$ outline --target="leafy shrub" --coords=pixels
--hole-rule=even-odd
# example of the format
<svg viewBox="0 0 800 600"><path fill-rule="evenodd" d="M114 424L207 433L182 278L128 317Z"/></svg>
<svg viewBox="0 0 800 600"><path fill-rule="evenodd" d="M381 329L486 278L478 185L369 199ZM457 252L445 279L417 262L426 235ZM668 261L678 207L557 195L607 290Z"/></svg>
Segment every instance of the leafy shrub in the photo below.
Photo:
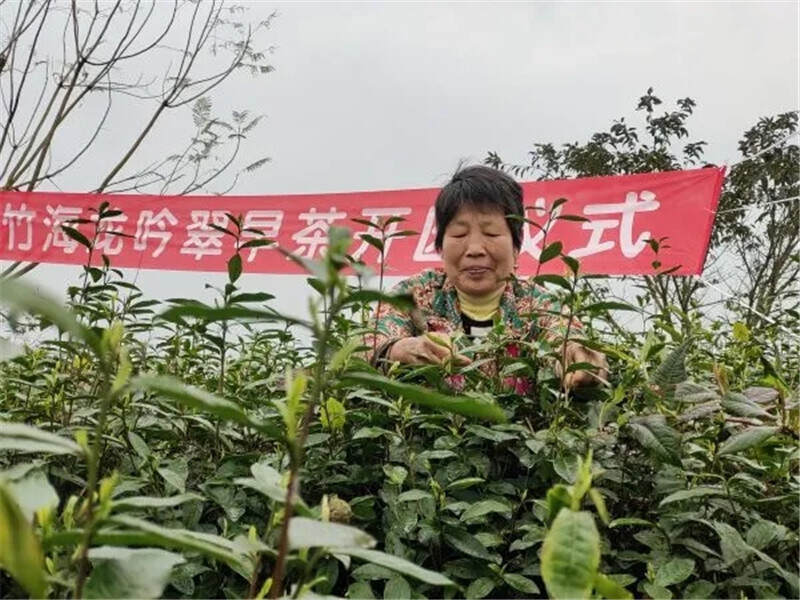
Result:
<svg viewBox="0 0 800 600"><path fill-rule="evenodd" d="M0 443L0 582L3 596L218 597L320 594L363 598L484 597L798 597L798 412L796 359L778 363L769 346L686 315L692 334L684 337L657 317L648 321L648 335L634 335L618 325L615 315L632 307L608 300L573 268L571 277L542 279L585 324L585 343L605 352L612 363L611 382L594 389L567 394L550 367L558 351L536 341L511 354L501 325L470 351L500 361L497 378L470 367L454 372L426 367L397 369L386 377L365 364L358 339L367 329L371 303L409 301L349 284L341 272L349 265L347 233L334 228L325 260L306 265L317 296L308 322L283 316L269 307L270 295L240 291L241 260L231 257L228 282L213 305L185 299L151 302L109 266L88 268L82 285L71 289L69 311L15 281L3 280L0 292L16 319L26 311L59 333L3 362ZM291 327L307 328L313 346L301 347ZM530 378L534 386L509 388L504 377ZM461 395L453 396L453 375L461 376Z"/></svg>

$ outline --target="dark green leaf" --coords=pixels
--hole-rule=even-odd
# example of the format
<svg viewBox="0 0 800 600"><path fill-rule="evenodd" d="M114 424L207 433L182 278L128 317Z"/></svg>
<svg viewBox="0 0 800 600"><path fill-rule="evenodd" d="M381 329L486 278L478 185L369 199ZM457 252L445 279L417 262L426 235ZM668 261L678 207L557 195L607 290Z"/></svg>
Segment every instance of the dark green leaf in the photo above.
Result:
<svg viewBox="0 0 800 600"><path fill-rule="evenodd" d="M612 310L633 311L639 312L640 309L627 303L611 301L605 301L601 302L593 303L582 307L582 312L596 313L596 312Z"/></svg>
<svg viewBox="0 0 800 600"><path fill-rule="evenodd" d="M659 506L663 506L675 502L683 501L700 497L717 496L725 495L725 491L723 489L704 486L699 486L689 489L676 491L665 498L659 503Z"/></svg>
<svg viewBox="0 0 800 600"><path fill-rule="evenodd" d="M444 540L451 546L462 553L491 562L500 562L500 556L489 552L480 541L463 529L460 528L447 526L444 530Z"/></svg>
<svg viewBox="0 0 800 600"><path fill-rule="evenodd" d="M779 427L750 427L728 438L725 442L721 444L718 450L718 455L737 453L759 445L778 433Z"/></svg>
<svg viewBox="0 0 800 600"><path fill-rule="evenodd" d="M236 282L241 275L242 271L242 260L241 255L237 253L232 256L228 261L227 265L229 280L232 283Z"/></svg>
<svg viewBox="0 0 800 600"><path fill-rule="evenodd" d="M356 303L362 303L381 302L393 306L402 310L407 310L412 309L415 305L412 296L408 294L396 294L386 293L375 290L359 290L348 295L342 305L344 306Z"/></svg>
<svg viewBox="0 0 800 600"><path fill-rule="evenodd" d="M629 427L635 438L650 452L656 457L661 460L677 466L681 466L681 439L680 434L669 426L662 415L653 415L645 417L639 417L629 422Z"/></svg>
<svg viewBox="0 0 800 600"><path fill-rule="evenodd" d="M572 287L570 282L565 277L553 274L541 274L534 277L533 281L539 285L543 285L547 283L553 284L563 288L568 291L571 291Z"/></svg>
<svg viewBox="0 0 800 600"><path fill-rule="evenodd" d="M540 254L539 261L540 264L543 264L555 258L561 254L563 247L562 242L557 241L547 245Z"/></svg>
<svg viewBox="0 0 800 600"><path fill-rule="evenodd" d="M82 233L78 229L61 224L61 228L66 235L83 246L89 250L92 248L92 244L90 240Z"/></svg>
<svg viewBox="0 0 800 600"><path fill-rule="evenodd" d="M517 591L521 592L529 597L532 595L538 594L540 590L536 584L530 579L520 574L512 573L504 573L502 576L505 582Z"/></svg>
<svg viewBox="0 0 800 600"><path fill-rule="evenodd" d="M465 596L468 599L480 599L486 597L493 591L496 586L494 579L489 577L482 577L475 579L471 582L466 591Z"/></svg>

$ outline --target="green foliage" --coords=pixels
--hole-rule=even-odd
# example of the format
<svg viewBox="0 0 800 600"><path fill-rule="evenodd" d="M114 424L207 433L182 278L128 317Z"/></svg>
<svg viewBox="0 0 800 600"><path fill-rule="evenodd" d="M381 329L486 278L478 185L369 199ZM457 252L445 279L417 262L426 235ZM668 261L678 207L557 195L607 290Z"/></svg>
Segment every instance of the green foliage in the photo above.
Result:
<svg viewBox="0 0 800 600"><path fill-rule="evenodd" d="M349 284L342 271L349 265L347 232L333 230L326 258L307 264L315 292L308 321L288 320L269 307L270 295L238 289L241 273L235 262L213 306L175 297L163 304L143 299L137 288L104 267L97 282L73 294L69 308L37 299L18 281L0 290L16 313L31 312L52 336L0 363L0 521L1 597L29 595L113 597L264 597L269 594L399 598L444 597L797 597L798 549L798 376L758 353L759 334L718 324L719 336L693 318L686 336L679 336L665 319L652 319L646 335L629 335L614 321L614 312L631 308L608 300L578 277L541 279L584 324L581 343L605 352L611 364L608 384L567 394L553 374L558 349L539 340L512 354L501 326L472 348L476 359L471 366L399 368L380 375L363 360L362 335L371 329L367 317L375 303L408 301ZM487 356L499 361L496 378L473 366ZM507 384L524 375L532 384L529 390ZM311 335L311 346L300 346L297 327ZM745 370L733 372L726 362L732 355Z"/></svg>

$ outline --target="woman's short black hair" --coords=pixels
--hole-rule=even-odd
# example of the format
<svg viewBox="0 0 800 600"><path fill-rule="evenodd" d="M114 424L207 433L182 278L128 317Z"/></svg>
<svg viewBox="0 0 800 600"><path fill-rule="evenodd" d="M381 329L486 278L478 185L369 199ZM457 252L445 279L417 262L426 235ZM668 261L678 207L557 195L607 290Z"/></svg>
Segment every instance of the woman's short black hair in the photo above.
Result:
<svg viewBox="0 0 800 600"><path fill-rule="evenodd" d="M524 215L522 187L504 172L483 165L475 165L459 169L449 182L440 190L435 203L435 214L437 230L435 242L436 251L441 251L446 227L462 207L474 208L480 211L501 211L506 217L506 221L511 232L514 248L520 251L522 240L522 227Z"/></svg>

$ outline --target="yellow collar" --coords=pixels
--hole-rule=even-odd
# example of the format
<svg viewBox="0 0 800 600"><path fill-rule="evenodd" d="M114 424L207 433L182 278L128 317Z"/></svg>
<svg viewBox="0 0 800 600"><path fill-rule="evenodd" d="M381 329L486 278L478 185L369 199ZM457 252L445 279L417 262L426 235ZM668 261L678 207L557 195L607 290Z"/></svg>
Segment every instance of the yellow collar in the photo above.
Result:
<svg viewBox="0 0 800 600"><path fill-rule="evenodd" d="M464 293L456 288L458 298L461 312L470 318L477 321L485 321L493 318L499 307L504 288L502 287L486 296L475 296Z"/></svg>

